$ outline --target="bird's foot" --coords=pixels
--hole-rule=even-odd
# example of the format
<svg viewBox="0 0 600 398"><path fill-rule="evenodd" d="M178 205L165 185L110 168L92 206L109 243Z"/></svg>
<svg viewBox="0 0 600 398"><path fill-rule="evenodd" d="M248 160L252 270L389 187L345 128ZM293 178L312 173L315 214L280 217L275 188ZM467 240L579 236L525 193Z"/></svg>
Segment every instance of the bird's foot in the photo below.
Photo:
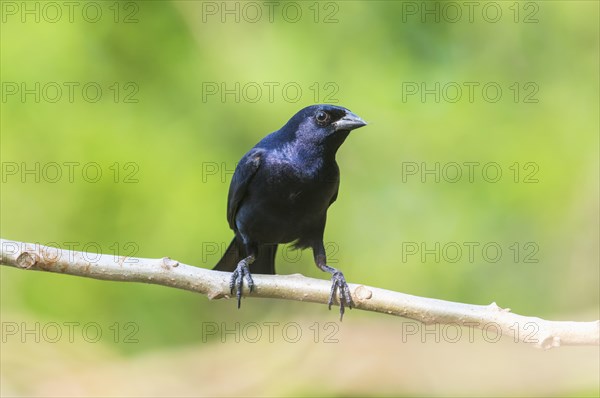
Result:
<svg viewBox="0 0 600 398"><path fill-rule="evenodd" d="M238 305L237 304L238 310L241 305L242 289L244 276L246 278L247 284L251 293L254 287L254 283L249 270L249 265L253 262L254 258L250 256L239 262L236 268L232 274L230 281L230 291L233 296L234 290L236 290L236 294Z"/></svg>
<svg viewBox="0 0 600 398"><path fill-rule="evenodd" d="M339 291L340 313L340 321L342 321L346 305L351 310L353 304L349 288L344 276L342 272L336 270L332 275L332 284L331 291L328 303L330 310L333 303L335 295L337 290Z"/></svg>

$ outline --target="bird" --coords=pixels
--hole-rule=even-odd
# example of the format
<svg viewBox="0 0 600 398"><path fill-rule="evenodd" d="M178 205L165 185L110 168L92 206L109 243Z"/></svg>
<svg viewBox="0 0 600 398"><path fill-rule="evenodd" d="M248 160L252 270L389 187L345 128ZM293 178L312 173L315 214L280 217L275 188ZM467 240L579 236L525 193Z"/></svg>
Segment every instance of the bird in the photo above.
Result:
<svg viewBox="0 0 600 398"><path fill-rule="evenodd" d="M238 310L241 304L243 282L245 278L249 291L253 292L254 282L250 273L275 274L275 256L279 244L293 243L294 249L312 248L315 264L320 270L330 273L332 284L328 303L330 311L337 291L339 295L341 321L346 306L351 309L353 304L349 288L342 271L328 265L323 240L328 207L338 198L340 175L335 155L351 131L367 125L363 119L346 108L328 104L316 104L301 109L278 130L266 136L245 154L237 164L229 188L227 203L227 220L235 235L222 257L213 269L232 273L229 285L232 297L235 289Z"/></svg>

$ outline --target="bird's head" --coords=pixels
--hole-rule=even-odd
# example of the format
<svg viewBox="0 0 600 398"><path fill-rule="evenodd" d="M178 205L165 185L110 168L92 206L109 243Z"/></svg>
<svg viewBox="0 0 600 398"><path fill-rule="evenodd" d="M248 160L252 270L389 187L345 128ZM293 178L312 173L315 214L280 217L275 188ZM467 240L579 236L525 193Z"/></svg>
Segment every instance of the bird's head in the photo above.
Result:
<svg viewBox="0 0 600 398"><path fill-rule="evenodd" d="M294 131L295 137L305 142L309 142L331 146L335 151L352 130L365 126L367 123L361 118L347 109L342 107L326 104L308 106L301 110L289 120L283 129L290 131Z"/></svg>

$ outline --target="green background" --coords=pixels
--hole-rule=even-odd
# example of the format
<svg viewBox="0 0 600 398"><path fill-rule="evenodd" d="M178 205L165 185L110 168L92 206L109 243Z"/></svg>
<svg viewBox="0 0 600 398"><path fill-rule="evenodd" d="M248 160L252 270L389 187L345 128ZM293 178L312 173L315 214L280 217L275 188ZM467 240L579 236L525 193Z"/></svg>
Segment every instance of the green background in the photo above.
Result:
<svg viewBox="0 0 600 398"><path fill-rule="evenodd" d="M319 101L346 106L370 123L352 134L338 153L342 181L338 200L329 212L325 237L332 265L341 268L350 282L454 301L510 307L516 313L563 320L598 320L599 300L598 234L599 8L595 1L502 2L477 3L471 15L466 3L378 1L278 2L271 23L264 3L179 1L97 2L91 10L78 1L71 20L64 5L59 19L47 2L2 2L1 50L1 236L7 239L151 258L169 257L200 267L211 268L232 236L225 218L228 183L237 160L264 135L279 128L299 109ZM206 337L207 324L235 328L236 322L298 322L307 337L314 322L326 327L338 317L321 305L245 299L239 312L231 300L210 301L202 296L151 285L109 282L1 268L1 322L45 325L49 322L98 322L105 334L97 345L81 340L53 344L3 336L2 377L5 395L93 394L156 395L467 394L598 395L598 348L565 348L550 357L504 339L498 344L464 342L456 345L400 338L402 321L352 310L339 326L338 344L303 342L291 345L279 336L274 343L221 342L222 333ZM277 272L328 278L313 265L311 252L283 251L277 257ZM135 326L136 344L109 337L113 324ZM54 363L55 381L39 369L38 381L27 381L39 366ZM482 252L485 244L502 248L496 262L493 250ZM476 162L472 181L464 162ZM483 91L486 84L503 90L495 101L495 90ZM75 164L72 181L64 163ZM471 260L465 242L476 246ZM71 101L65 81L75 86ZM495 362L484 370L476 363ZM222 11L239 9L239 17ZM103 90L96 102L94 86ZM463 175L454 179L457 163ZM494 381L499 372L507 383ZM56 163L63 175L55 178ZM492 183L497 168L503 173ZM257 4L262 13L255 23ZM436 358L433 366L422 358ZM303 14L293 23L298 8Z"/></svg>

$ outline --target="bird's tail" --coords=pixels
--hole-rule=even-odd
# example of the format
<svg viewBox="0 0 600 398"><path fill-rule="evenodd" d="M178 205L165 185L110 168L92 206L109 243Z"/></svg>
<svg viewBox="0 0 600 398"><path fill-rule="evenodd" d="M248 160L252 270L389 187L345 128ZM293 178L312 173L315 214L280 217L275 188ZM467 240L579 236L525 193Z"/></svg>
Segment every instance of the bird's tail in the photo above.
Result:
<svg viewBox="0 0 600 398"><path fill-rule="evenodd" d="M258 253L254 262L250 266L250 273L267 274L275 274L275 258L277 247L276 243L273 245L260 245L258 248ZM213 269L214 270L233 272L241 260L245 258L243 246L235 236L220 260Z"/></svg>

